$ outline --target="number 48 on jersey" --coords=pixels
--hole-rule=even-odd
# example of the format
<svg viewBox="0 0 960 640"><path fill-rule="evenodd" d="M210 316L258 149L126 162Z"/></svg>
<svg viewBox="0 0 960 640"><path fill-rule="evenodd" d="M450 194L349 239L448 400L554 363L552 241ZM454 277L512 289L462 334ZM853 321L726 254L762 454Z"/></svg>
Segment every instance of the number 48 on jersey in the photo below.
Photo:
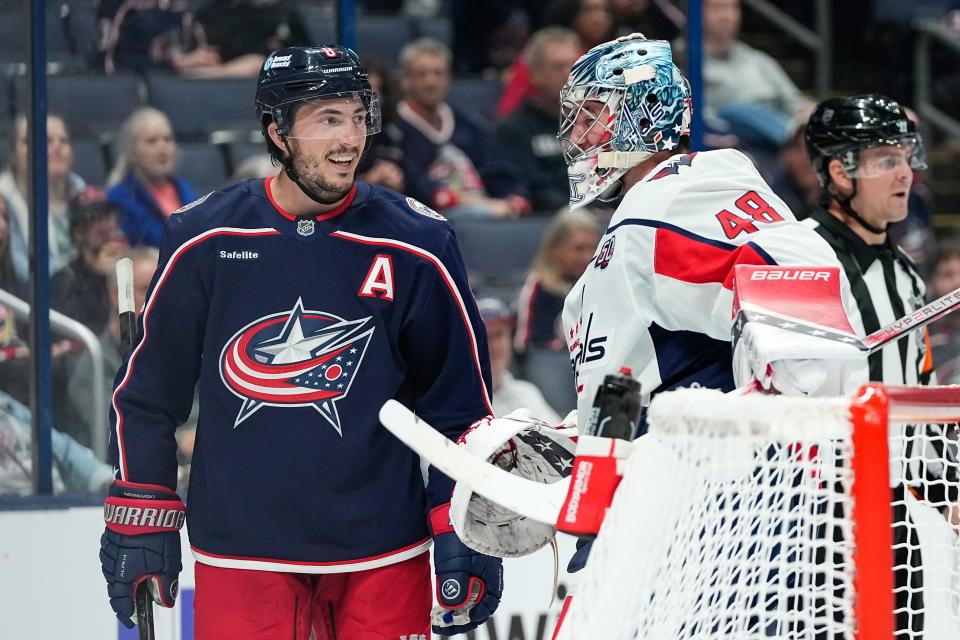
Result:
<svg viewBox="0 0 960 640"><path fill-rule="evenodd" d="M734 239L742 233L753 233L759 230L756 224L768 224L782 221L783 217L755 191L747 191L734 202L738 212L731 212L725 208L715 215L728 239Z"/></svg>

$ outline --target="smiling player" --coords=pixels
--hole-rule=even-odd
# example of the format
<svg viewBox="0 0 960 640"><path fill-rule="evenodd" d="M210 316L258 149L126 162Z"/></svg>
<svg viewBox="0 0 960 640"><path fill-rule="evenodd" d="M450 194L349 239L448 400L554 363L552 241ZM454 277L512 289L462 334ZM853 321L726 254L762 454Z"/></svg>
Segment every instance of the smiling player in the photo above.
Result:
<svg viewBox="0 0 960 640"><path fill-rule="evenodd" d="M111 601L119 619L130 627L136 585L147 579L158 602L172 607L181 565L179 531L185 511L196 565L195 637L240 640L284 638L427 638L431 630L450 635L476 628L497 608L502 587L501 561L472 551L459 541L448 520L452 482L431 468L425 482L418 457L380 426L376 412L387 399L398 399L454 440L474 421L492 412L486 338L452 230L442 217L411 197L356 181L355 172L368 137L380 130L380 107L358 56L348 48L327 46L282 49L267 57L257 82L256 113L271 155L284 168L276 177L240 183L204 196L168 219L160 259L142 315L136 346L118 373L112 406L111 458L118 471L105 508L107 527L101 542L101 559ZM198 382L200 407L187 506L176 496L175 428L188 417ZM429 546L433 540L439 607L432 613Z"/></svg>

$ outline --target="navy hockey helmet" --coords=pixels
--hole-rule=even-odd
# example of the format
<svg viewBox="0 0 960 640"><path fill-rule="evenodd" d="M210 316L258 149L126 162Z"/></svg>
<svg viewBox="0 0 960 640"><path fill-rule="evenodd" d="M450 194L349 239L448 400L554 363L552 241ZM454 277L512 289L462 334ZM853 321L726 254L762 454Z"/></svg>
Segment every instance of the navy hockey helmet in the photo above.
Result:
<svg viewBox="0 0 960 640"><path fill-rule="evenodd" d="M378 99L371 87L366 69L355 52L349 48L336 45L324 45L313 47L286 47L273 52L266 59L261 69L257 83L255 102L256 114L264 136L268 141L267 128L271 122L276 123L279 136L289 136L295 107L301 103L317 99L345 97L359 98L367 108L366 121L366 132L368 136L379 132L381 128L381 113Z"/></svg>
<svg viewBox="0 0 960 640"><path fill-rule="evenodd" d="M892 99L880 94L868 94L858 96L833 98L820 103L809 119L805 133L807 151L821 182L825 187L830 181L828 169L830 160L835 158L841 162L844 169L851 178L876 176L883 172L885 165L873 167L861 166L859 153L866 149L887 145L905 147L909 152L908 156L910 167L915 170L927 169L926 156L922 141L914 125L901 105Z"/></svg>

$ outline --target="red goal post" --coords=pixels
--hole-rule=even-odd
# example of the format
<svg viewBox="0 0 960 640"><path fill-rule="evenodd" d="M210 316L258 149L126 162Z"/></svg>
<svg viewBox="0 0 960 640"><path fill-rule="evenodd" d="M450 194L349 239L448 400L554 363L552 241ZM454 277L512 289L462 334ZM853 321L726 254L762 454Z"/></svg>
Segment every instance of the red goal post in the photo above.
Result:
<svg viewBox="0 0 960 640"><path fill-rule="evenodd" d="M636 638L656 640L759 638L873 640L892 640L897 629L925 640L955 640L960 634L960 510L956 507L959 475L954 424L960 420L960 387L904 387L869 384L851 398L802 399L760 395L732 396L700 389L663 393L653 401L648 415L649 429L627 461L624 479L593 548L559 638Z"/></svg>

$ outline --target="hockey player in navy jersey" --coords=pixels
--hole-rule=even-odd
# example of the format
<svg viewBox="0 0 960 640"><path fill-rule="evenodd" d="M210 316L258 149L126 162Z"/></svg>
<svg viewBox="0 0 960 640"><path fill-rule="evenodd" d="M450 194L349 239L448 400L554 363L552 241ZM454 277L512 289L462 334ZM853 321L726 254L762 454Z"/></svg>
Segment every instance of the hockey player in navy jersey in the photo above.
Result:
<svg viewBox="0 0 960 640"><path fill-rule="evenodd" d="M491 410L489 366L483 326L470 291L455 238L445 220L423 204L392 191L355 181L356 168L369 136L380 130L380 108L356 53L340 46L280 49L265 60L257 85L256 112L270 151L283 168L276 177L245 182L205 195L170 218L164 232L161 259L142 313L136 345L118 374L112 403L110 450L117 476L105 505L106 526L100 555L111 604L121 622L130 626L136 586L146 579L158 603L172 607L181 566L179 529L186 517L196 566L195 637L207 639L341 638L428 638L431 630L448 635L476 628L496 609L502 589L501 561L466 548L453 532L447 512L453 483L431 468L424 478L417 456L380 426L376 412L387 399L397 398L452 439ZM199 388L200 407L187 506L174 492L177 471L174 432L190 412L196 384ZM433 541L438 607L432 612L429 547Z"/></svg>

